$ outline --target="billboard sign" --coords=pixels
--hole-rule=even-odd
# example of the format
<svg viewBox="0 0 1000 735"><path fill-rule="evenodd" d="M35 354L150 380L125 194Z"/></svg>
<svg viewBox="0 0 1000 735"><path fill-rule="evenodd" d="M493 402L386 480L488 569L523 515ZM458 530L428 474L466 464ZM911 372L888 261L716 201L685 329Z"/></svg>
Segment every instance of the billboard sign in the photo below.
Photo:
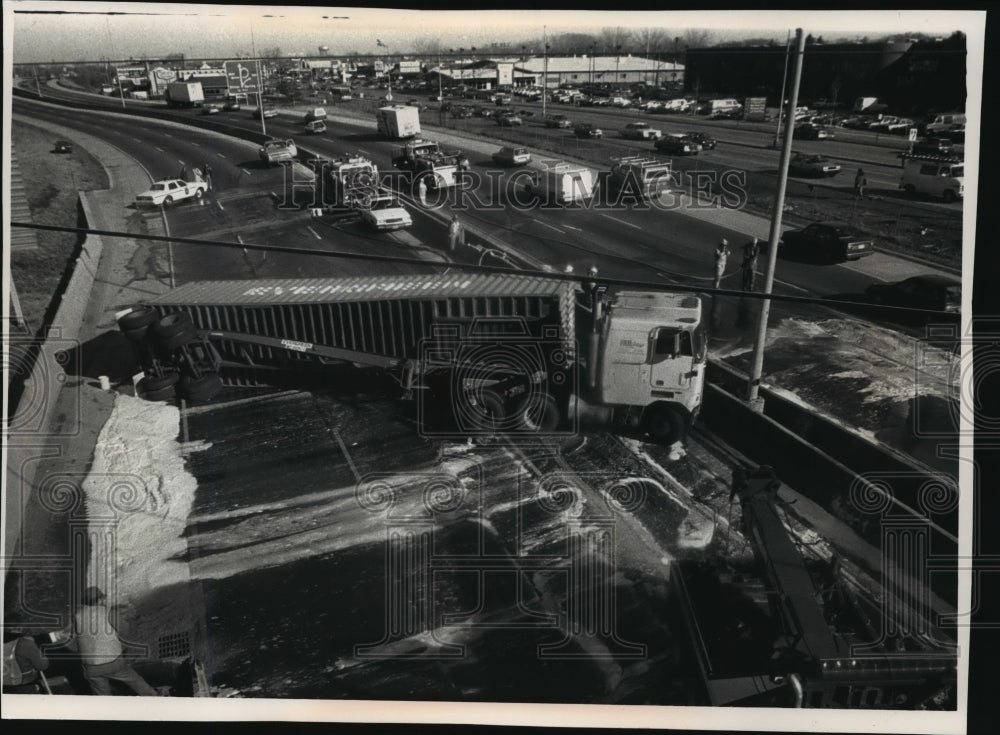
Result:
<svg viewBox="0 0 1000 735"><path fill-rule="evenodd" d="M743 117L744 120L751 121L764 121L766 117L766 97L751 97L745 99Z"/></svg>
<svg viewBox="0 0 1000 735"><path fill-rule="evenodd" d="M263 90L256 63L244 60L238 61L225 61L224 70L227 81L229 95L246 94L260 94Z"/></svg>
<svg viewBox="0 0 1000 735"><path fill-rule="evenodd" d="M421 71L421 65L420 61L412 60L403 60L399 62L399 72L402 74L419 74Z"/></svg>
<svg viewBox="0 0 1000 735"><path fill-rule="evenodd" d="M497 69L498 76L497 79L497 84L502 87L505 86L513 86L513 79L514 63L497 63Z"/></svg>

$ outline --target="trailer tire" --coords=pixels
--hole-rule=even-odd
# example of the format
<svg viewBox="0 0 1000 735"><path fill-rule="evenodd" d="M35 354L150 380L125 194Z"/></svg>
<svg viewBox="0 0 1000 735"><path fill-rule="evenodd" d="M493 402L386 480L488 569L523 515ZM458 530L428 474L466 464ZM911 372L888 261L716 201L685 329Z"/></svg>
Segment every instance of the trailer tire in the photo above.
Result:
<svg viewBox="0 0 1000 735"><path fill-rule="evenodd" d="M175 372L167 372L161 376L149 375L145 376L139 381L138 386L139 391L144 394L157 392L169 387L172 389L177 383L180 376Z"/></svg>
<svg viewBox="0 0 1000 735"><path fill-rule="evenodd" d="M177 312L166 315L153 325L153 332L157 339L158 346L165 352L171 352L179 347L194 341L198 338L197 330L187 312Z"/></svg>
<svg viewBox="0 0 1000 735"><path fill-rule="evenodd" d="M559 424L561 416L559 408L555 398L547 393L534 396L528 395L519 403L517 415L521 428L539 434L547 434L555 431Z"/></svg>
<svg viewBox="0 0 1000 735"><path fill-rule="evenodd" d="M182 396L189 401L198 402L205 402L214 397L223 387L221 380L217 372L211 371L206 371L201 376L196 378L185 376L180 380L179 388Z"/></svg>
<svg viewBox="0 0 1000 735"><path fill-rule="evenodd" d="M127 340L137 343L142 342L149 330L149 326L146 326L134 329L123 330L123 334Z"/></svg>
<svg viewBox="0 0 1000 735"><path fill-rule="evenodd" d="M684 420L676 410L664 405L659 405L649 408L645 417L645 429L656 441L668 446L681 439L684 431Z"/></svg>
<svg viewBox="0 0 1000 735"><path fill-rule="evenodd" d="M176 394L174 385L157 391L146 392L140 394L143 400L154 402L162 401L166 401L168 402L174 399Z"/></svg>
<svg viewBox="0 0 1000 735"><path fill-rule="evenodd" d="M147 327L157 321L158 315L154 308L146 306L139 306L134 308L129 312L120 317L117 321L120 330L126 332L136 330Z"/></svg>

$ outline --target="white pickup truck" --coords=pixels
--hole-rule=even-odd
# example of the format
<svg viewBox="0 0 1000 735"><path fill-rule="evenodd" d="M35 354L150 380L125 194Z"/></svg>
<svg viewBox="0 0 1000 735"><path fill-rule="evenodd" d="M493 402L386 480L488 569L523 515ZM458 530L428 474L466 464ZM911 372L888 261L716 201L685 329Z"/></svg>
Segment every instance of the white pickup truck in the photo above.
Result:
<svg viewBox="0 0 1000 735"><path fill-rule="evenodd" d="M633 122L626 125L621 131L622 138L633 140L657 140L662 137L662 131L651 127L648 123L642 122Z"/></svg>

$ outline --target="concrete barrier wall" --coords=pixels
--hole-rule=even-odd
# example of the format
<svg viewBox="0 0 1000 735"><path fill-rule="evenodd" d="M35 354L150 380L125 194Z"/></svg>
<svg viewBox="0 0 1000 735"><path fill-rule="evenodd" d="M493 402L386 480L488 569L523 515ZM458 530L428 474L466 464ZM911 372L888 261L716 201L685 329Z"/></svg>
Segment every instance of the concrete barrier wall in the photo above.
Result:
<svg viewBox="0 0 1000 735"><path fill-rule="evenodd" d="M781 480L843 522L875 549L885 549L883 533L890 528L900 532L913 529L910 537L923 532L928 534L928 555L957 559L958 545L944 530L928 524L927 519L892 501L881 484L869 481L822 450L795 431L782 425L767 415L752 411L744 400L731 394L718 385L707 384L699 422L740 452L753 457L756 463L772 465ZM928 574L930 588L938 596L952 605L957 605L956 579L952 575ZM882 569L869 569L871 573L880 576ZM913 563L910 558L900 563Z"/></svg>
<svg viewBox="0 0 1000 735"><path fill-rule="evenodd" d="M4 554L8 559L12 558L19 545L24 506L30 498L39 459L53 451L50 447L52 422L59 407L59 395L69 376L64 368L69 369L67 362L73 352L79 357L78 345L82 321L89 303L103 249L103 241L98 235L88 235L74 264L72 274L63 293L55 296L60 302L49 333L36 351L36 357L6 436L6 481ZM80 205L87 223L94 221L85 191L79 193Z"/></svg>

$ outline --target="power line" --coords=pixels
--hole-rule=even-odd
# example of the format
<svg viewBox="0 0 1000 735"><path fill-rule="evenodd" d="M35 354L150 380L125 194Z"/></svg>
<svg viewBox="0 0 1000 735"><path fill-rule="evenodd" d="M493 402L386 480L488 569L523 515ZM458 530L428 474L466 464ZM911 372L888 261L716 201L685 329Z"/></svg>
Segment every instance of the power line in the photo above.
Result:
<svg viewBox="0 0 1000 735"><path fill-rule="evenodd" d="M340 259L348 259L436 268L446 267L454 271L518 275L553 280L574 281L585 285L596 281L603 285L621 286L646 290L742 297L830 307L862 308L893 313L954 318L955 314L940 311L882 304L873 304L808 296L766 294L750 291L719 289L682 284L588 275L499 266L431 262L424 259L366 253L344 253L295 247L133 233L12 221L10 226L46 231L63 232L133 240L257 251Z"/></svg>

